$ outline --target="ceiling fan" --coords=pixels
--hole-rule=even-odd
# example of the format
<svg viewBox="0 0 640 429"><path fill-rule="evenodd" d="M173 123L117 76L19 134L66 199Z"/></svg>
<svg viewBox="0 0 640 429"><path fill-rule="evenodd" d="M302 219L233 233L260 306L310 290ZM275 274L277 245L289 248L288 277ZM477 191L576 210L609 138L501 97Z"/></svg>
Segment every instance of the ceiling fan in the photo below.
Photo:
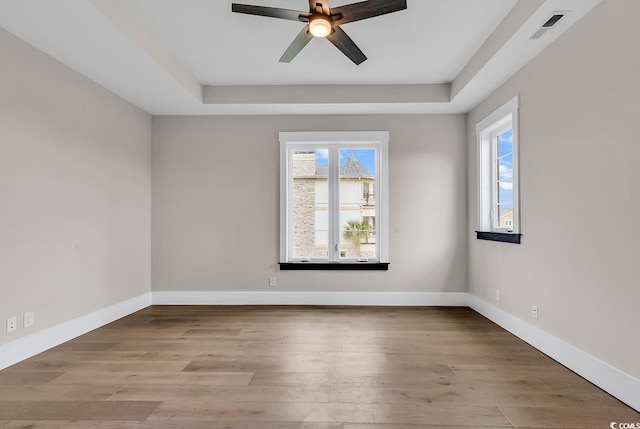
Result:
<svg viewBox="0 0 640 429"><path fill-rule="evenodd" d="M232 3L232 12L298 21L307 23L283 54L279 61L287 63L291 62L313 37L326 38L357 65L363 63L367 58L354 42L340 27L343 24L374 17L406 9L407 5L406 0L371 0L330 8L328 0L309 0L309 12L279 8Z"/></svg>

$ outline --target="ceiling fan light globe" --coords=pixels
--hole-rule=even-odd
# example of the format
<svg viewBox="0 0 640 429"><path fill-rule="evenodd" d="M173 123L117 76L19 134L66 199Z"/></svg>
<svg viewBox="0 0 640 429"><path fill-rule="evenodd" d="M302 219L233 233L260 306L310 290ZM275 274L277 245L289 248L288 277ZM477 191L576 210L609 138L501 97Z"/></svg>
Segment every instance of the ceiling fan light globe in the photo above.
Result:
<svg viewBox="0 0 640 429"><path fill-rule="evenodd" d="M311 17L309 24L309 31L314 37L318 37L323 38L327 36L331 33L332 29L330 18L324 15L320 14L316 14Z"/></svg>

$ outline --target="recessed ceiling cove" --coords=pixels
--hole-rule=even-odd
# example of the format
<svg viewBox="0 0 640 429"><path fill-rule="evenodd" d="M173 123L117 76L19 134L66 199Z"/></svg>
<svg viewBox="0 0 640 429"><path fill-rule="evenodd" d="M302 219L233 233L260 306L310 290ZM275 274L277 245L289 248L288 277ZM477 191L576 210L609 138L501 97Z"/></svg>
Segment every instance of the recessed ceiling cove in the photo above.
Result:
<svg viewBox="0 0 640 429"><path fill-rule="evenodd" d="M296 19L274 19L249 13L233 13L232 0L0 0L0 27L151 114L180 115L233 114L348 114L463 113L469 111L592 9L601 0L370 0L362 2L347 0L241 0L256 10L292 10ZM562 12L563 17L537 40L530 39L550 18ZM313 23L329 38L307 36ZM331 40L331 34L346 33L348 39Z"/></svg>

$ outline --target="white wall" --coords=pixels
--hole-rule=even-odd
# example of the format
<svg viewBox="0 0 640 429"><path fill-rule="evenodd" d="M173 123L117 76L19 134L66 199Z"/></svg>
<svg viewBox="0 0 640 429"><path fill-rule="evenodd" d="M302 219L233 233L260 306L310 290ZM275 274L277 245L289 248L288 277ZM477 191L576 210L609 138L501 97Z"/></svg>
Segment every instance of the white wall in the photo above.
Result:
<svg viewBox="0 0 640 429"><path fill-rule="evenodd" d="M428 292L466 292L467 270L465 115L363 116L187 117L153 117L152 243L152 282L154 291L253 291L268 290L268 277L276 274L278 281L277 291ZM353 272L278 271L279 165L278 131L348 131L390 130L390 246L391 264L388 272L357 271Z"/></svg>
<svg viewBox="0 0 640 429"><path fill-rule="evenodd" d="M0 50L2 57L0 71L0 323L0 345L150 291L150 166L151 120L150 116L0 28ZM22 314L28 311L35 311L35 327L22 329ZM18 316L18 331L6 334L5 320L12 316Z"/></svg>
<svg viewBox="0 0 640 429"><path fill-rule="evenodd" d="M468 115L469 231L476 229L476 155L475 124L518 93L521 98L520 124L521 197L522 245L479 241L472 235L469 240L470 292L541 328L592 355L635 377L640 379L640 319L638 309L640 301L640 230L636 227L640 216L640 143L638 123L640 112L640 2L633 0L605 0ZM532 320L530 307L534 304L540 307L540 321ZM502 289L502 303L494 302L495 289Z"/></svg>

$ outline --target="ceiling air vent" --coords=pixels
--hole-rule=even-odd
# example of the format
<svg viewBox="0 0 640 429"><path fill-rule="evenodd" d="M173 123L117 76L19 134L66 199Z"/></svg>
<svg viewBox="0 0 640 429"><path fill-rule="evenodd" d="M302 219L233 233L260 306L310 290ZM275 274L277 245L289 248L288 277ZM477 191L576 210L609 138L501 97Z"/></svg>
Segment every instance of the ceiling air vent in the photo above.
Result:
<svg viewBox="0 0 640 429"><path fill-rule="evenodd" d="M536 40L543 36L548 30L556 24L565 16L567 12L558 12L551 16L530 38L530 40Z"/></svg>
<svg viewBox="0 0 640 429"><path fill-rule="evenodd" d="M563 16L564 18L564 14L554 14L542 27L546 28L551 27L557 23Z"/></svg>

